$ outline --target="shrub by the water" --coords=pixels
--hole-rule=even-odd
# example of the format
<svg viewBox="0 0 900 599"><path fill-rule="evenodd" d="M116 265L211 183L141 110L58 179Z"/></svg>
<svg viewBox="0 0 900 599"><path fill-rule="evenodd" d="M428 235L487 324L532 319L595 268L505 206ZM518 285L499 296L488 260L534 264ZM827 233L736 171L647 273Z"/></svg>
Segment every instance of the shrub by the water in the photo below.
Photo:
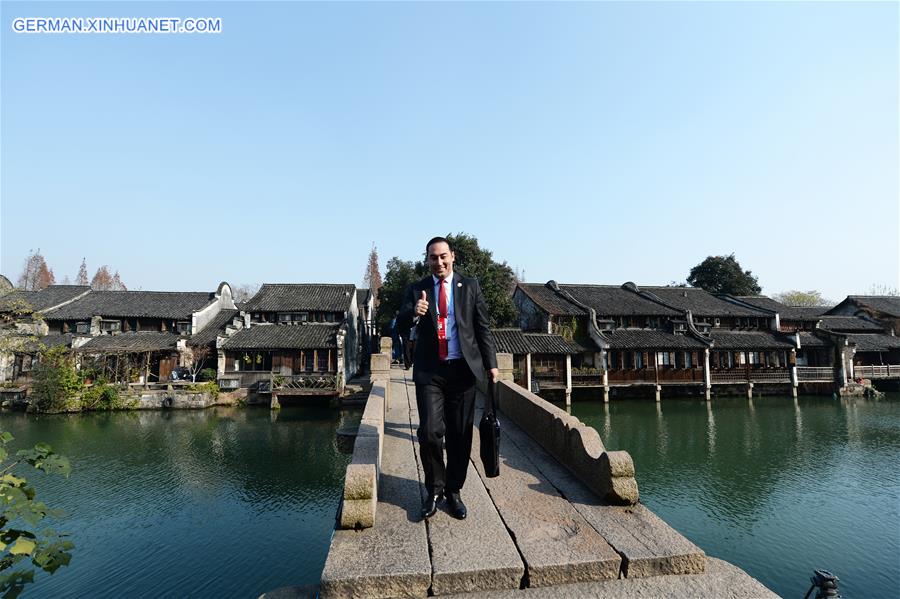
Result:
<svg viewBox="0 0 900 599"><path fill-rule="evenodd" d="M66 347L60 346L44 351L32 374L33 380L32 401L29 409L40 412L61 412L71 408L74 400L83 387L82 381L75 367L74 358Z"/></svg>
<svg viewBox="0 0 900 599"><path fill-rule="evenodd" d="M124 405L118 390L115 386L105 383L100 383L94 385L83 392L81 398L81 405L82 409L95 410L106 410L121 409Z"/></svg>
<svg viewBox="0 0 900 599"><path fill-rule="evenodd" d="M205 368L200 371L198 378L200 382L207 381L215 381L217 377L217 373L216 369L212 368Z"/></svg>

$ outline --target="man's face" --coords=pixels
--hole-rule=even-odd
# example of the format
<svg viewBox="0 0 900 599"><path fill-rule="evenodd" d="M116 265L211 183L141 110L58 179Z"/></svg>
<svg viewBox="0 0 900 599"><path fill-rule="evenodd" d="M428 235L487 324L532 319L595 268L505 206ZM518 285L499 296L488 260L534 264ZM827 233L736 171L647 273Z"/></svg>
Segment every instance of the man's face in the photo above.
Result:
<svg viewBox="0 0 900 599"><path fill-rule="evenodd" d="M446 242L435 242L428 247L426 259L431 272L435 276L441 279L448 277L453 271L453 264L455 257L454 252L452 252Z"/></svg>

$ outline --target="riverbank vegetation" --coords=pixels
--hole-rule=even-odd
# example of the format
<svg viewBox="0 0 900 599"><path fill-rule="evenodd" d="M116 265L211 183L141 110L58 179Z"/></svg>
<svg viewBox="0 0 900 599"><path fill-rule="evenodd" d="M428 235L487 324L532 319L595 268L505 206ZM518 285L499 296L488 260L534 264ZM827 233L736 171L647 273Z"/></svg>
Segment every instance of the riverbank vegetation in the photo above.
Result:
<svg viewBox="0 0 900 599"><path fill-rule="evenodd" d="M43 413L55 413L136 409L140 407L140 396L126 384L110 380L104 370L86 363L77 368L73 354L64 347L55 347L42 352L33 372L29 411ZM216 401L221 390L213 379L205 382L195 383L180 387L179 391L191 394L204 394ZM201 380L207 377L199 376Z"/></svg>

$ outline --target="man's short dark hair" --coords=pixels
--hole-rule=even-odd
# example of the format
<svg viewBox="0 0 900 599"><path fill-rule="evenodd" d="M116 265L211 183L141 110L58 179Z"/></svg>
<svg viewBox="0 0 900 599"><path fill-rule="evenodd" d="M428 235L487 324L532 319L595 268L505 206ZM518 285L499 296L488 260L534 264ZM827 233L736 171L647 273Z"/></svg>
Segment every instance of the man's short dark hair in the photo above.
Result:
<svg viewBox="0 0 900 599"><path fill-rule="evenodd" d="M431 245L442 242L447 244L450 251L454 251L452 246L450 242L447 238L441 236L437 236L429 240L426 245L426 257L428 254L428 252Z"/></svg>

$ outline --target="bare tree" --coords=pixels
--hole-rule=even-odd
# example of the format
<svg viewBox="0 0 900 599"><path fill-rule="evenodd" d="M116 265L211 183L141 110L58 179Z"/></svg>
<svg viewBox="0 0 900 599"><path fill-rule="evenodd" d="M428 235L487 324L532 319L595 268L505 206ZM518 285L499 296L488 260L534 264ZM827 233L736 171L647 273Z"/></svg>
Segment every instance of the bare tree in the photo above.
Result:
<svg viewBox="0 0 900 599"><path fill-rule="evenodd" d="M375 300L376 308L378 303L378 292L382 285L382 280L379 269L377 248L373 242L368 261L363 281L365 286L368 287Z"/></svg>
<svg viewBox="0 0 900 599"><path fill-rule="evenodd" d="M211 353L210 347L207 345L202 346L191 346L191 359L187 367L192 379L192 382L195 382L198 375L205 366L208 359Z"/></svg>
<svg viewBox="0 0 900 599"><path fill-rule="evenodd" d="M867 295L880 296L899 296L897 287L893 287L889 285L883 284L872 284L869 289Z"/></svg>
<svg viewBox="0 0 900 599"><path fill-rule="evenodd" d="M255 295L259 289L260 285L258 284L241 284L233 288L233 299L235 302L242 303L247 301Z"/></svg>
<svg viewBox="0 0 900 599"><path fill-rule="evenodd" d="M76 284L81 286L85 286L89 285L88 275L85 258L84 257L80 266L76 280Z"/></svg>
<svg viewBox="0 0 900 599"><path fill-rule="evenodd" d="M28 291L34 291L42 289L55 282L54 276L52 272L48 267L44 258L39 249L36 251L31 251L25 261L22 272L18 279L18 288Z"/></svg>
<svg viewBox="0 0 900 599"><path fill-rule="evenodd" d="M111 275L109 269L106 265L102 265L97 271L91 281L90 287L95 291L125 291L127 289L120 279L118 271L116 271L115 275Z"/></svg>

